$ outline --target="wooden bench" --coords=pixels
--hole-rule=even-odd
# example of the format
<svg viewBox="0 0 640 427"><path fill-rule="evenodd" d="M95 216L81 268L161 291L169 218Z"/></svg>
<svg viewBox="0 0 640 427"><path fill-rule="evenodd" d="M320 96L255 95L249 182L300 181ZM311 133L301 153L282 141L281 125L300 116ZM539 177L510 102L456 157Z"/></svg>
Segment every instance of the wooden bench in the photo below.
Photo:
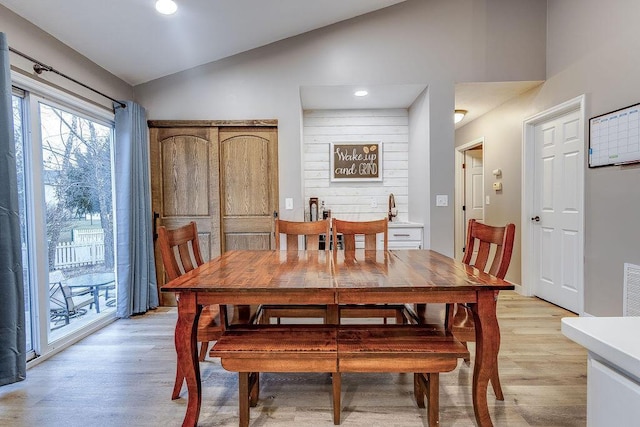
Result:
<svg viewBox="0 0 640 427"><path fill-rule="evenodd" d="M248 325L248 326L229 328L215 344L210 352L211 357L220 357L222 365L226 370L239 373L239 427L245 427L249 425L250 412L249 407L256 405L259 394L259 372L332 372L334 412L339 411L340 379L337 373L337 330L334 326L320 325L297 325L293 326L273 325Z"/></svg>
<svg viewBox="0 0 640 427"><path fill-rule="evenodd" d="M249 423L249 407L257 404L260 372L332 372L333 424L340 425L341 409L341 372L397 372L414 373L414 393L418 407L425 408L424 397L428 400L427 410L429 425L433 427L439 425L439 373L455 369L458 359L469 356L468 350L449 333L433 328L416 325L403 324L399 325L259 325L228 330L213 347L210 356L221 358L221 364L226 370L239 372L239 427L246 427Z"/></svg>

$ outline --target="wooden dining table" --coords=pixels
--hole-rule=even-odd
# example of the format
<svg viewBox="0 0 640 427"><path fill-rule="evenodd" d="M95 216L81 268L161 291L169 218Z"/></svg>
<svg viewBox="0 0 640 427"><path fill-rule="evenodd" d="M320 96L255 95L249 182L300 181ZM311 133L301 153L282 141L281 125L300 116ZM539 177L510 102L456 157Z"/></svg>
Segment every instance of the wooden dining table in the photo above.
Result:
<svg viewBox="0 0 640 427"><path fill-rule="evenodd" d="M496 313L496 296L498 291L515 289L513 285L432 250L365 251L346 252L303 251L297 252L240 250L227 252L163 286L162 291L176 293L178 298L178 316L175 332L175 342L178 365L187 379L188 401L183 426L197 426L201 403L202 392L196 340L197 321L203 306L214 304L247 305L274 304L326 304L329 312L328 323L339 323L338 304L385 304L468 303L472 309L476 326L476 340L472 392L472 398L476 420L479 426L493 426L488 409L487 394L489 380L497 368L500 334Z"/></svg>

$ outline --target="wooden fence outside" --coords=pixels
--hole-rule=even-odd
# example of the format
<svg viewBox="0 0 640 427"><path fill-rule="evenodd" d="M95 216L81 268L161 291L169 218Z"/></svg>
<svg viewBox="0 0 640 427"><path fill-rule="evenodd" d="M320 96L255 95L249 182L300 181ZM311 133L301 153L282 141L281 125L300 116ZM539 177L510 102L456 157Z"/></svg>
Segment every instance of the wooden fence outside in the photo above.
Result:
<svg viewBox="0 0 640 427"><path fill-rule="evenodd" d="M62 269L88 265L92 265L104 263L105 257L104 242L98 242L81 243L73 242L63 242L56 245L55 260L54 265L56 269Z"/></svg>

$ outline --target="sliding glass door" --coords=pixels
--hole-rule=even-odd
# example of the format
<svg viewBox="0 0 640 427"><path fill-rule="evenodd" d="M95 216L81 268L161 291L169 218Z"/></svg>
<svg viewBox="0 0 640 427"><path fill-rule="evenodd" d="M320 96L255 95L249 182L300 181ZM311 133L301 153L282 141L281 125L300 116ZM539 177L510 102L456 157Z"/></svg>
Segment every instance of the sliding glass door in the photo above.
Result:
<svg viewBox="0 0 640 427"><path fill-rule="evenodd" d="M33 355L45 353L84 333L88 328L115 316L116 282L114 263L114 220L112 158L113 122L103 117L109 114L92 114L92 109L85 109L28 91L14 90L14 120L21 215L27 327L27 340Z"/></svg>

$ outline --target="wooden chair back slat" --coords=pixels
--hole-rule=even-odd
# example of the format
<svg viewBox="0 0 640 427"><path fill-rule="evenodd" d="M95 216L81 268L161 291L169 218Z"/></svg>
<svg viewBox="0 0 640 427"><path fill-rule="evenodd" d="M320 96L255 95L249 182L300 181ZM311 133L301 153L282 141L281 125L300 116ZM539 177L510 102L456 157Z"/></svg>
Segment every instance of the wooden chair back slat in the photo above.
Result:
<svg viewBox="0 0 640 427"><path fill-rule="evenodd" d="M330 234L330 224L329 220L325 220L308 222L297 222L281 220L277 219L275 224L276 250L281 250L280 234L286 235L287 251L297 251L299 248L298 237L303 235L306 242L306 250L318 250L319 247L320 235L324 234L327 240ZM328 250L329 244L325 244L325 250Z"/></svg>
<svg viewBox="0 0 640 427"><path fill-rule="evenodd" d="M286 234L286 239L287 245L286 247L288 251L297 251L299 246L298 242L300 237L296 234ZM276 250L280 250L279 238L277 238L278 242L276 246Z"/></svg>
<svg viewBox="0 0 640 427"><path fill-rule="evenodd" d="M475 262L472 264L477 268L484 271L490 254L491 244L483 241L479 241L479 245L478 250Z"/></svg>
<svg viewBox="0 0 640 427"><path fill-rule="evenodd" d="M501 279L505 277L509 266L512 254L515 234L515 225L510 223L502 227L490 226L471 219L468 224L467 237L464 256L462 262L484 271L489 261L490 255L492 251L492 245L494 248L494 253L488 273ZM474 260L473 257L477 241L478 250Z"/></svg>
<svg viewBox="0 0 640 427"><path fill-rule="evenodd" d="M188 224L176 229L170 230L163 226L158 227L158 244L162 257L163 263L168 279L172 280L187 272L192 270L198 266L203 264L199 243L196 224L193 221Z"/></svg>
<svg viewBox="0 0 640 427"><path fill-rule="evenodd" d="M337 238L338 234L342 234L343 238L343 246L345 251L351 251L355 250L355 235L364 235L365 243L365 250L376 250L377 246L376 242L378 234L383 234L383 249L388 251L388 218L380 220L358 222L333 219L333 241L337 243ZM337 250L337 245L334 245L334 251Z"/></svg>
<svg viewBox="0 0 640 427"><path fill-rule="evenodd" d="M194 266L192 261L190 252L189 248L189 244L178 245L178 252L182 265L184 269L185 273L189 271L193 270Z"/></svg>

